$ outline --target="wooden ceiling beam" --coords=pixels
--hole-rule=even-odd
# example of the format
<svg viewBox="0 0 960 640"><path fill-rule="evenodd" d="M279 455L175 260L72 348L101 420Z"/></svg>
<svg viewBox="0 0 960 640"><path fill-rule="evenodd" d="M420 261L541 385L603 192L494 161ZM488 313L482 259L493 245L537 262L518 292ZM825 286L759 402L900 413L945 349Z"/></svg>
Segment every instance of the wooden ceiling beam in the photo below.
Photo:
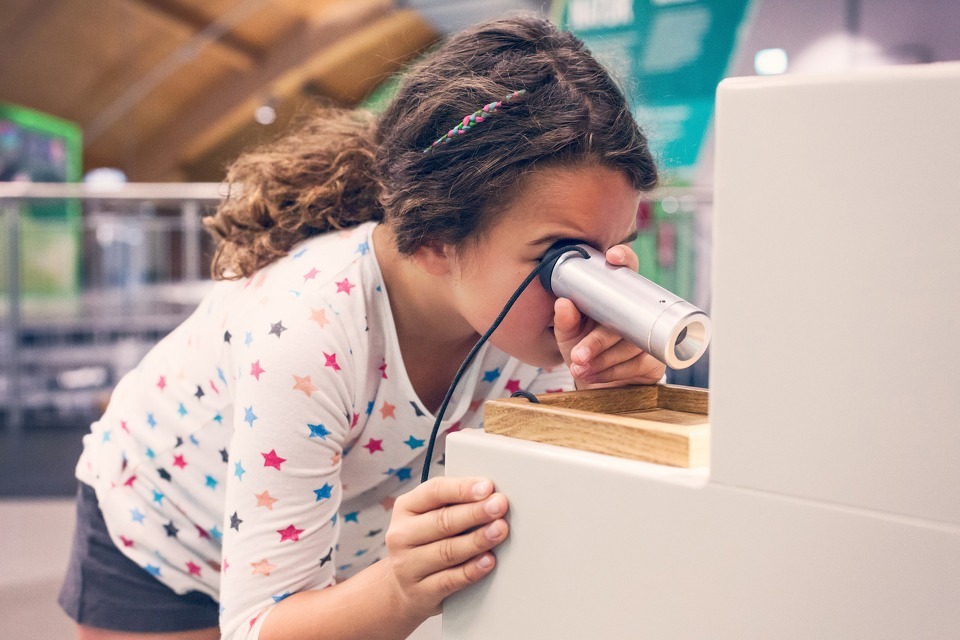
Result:
<svg viewBox="0 0 960 640"><path fill-rule="evenodd" d="M186 27L197 34L213 27L216 23L216 19L204 14L192 7L173 0L124 0L130 3L135 3L155 14L165 19ZM264 53L261 49L252 43L246 41L228 30L220 35L217 39L210 42L210 46L216 48L232 66L243 71L248 71L258 64L263 57Z"/></svg>
<svg viewBox="0 0 960 640"><path fill-rule="evenodd" d="M359 0L355 2L332 5L314 20L297 29L265 57L261 65L248 74L233 74L217 86L206 91L203 98L154 140L147 141L142 148L151 149L150 154L138 158L136 166L130 166L129 174L137 180L158 181L182 178L180 167L194 162L251 123L254 110L264 100L271 96L282 98L293 96L307 83L322 75L329 65L324 59L329 56L350 62L343 52L350 48L351 34L362 33L372 23L377 23L394 12L392 0ZM411 17L401 18L409 26ZM408 10L399 13L414 13Z"/></svg>
<svg viewBox="0 0 960 640"><path fill-rule="evenodd" d="M320 104L354 105L369 95L392 74L399 71L415 56L435 42L440 35L415 11L400 11L387 16L335 44L316 57L290 78L291 82L283 91L275 91L270 100L276 111L276 121L266 126L254 122L252 115L257 104L253 101L240 112L243 121L240 127L214 145L185 153L181 162L184 179L190 181L217 181L223 179L225 167L242 152L289 131L295 121L314 110Z"/></svg>

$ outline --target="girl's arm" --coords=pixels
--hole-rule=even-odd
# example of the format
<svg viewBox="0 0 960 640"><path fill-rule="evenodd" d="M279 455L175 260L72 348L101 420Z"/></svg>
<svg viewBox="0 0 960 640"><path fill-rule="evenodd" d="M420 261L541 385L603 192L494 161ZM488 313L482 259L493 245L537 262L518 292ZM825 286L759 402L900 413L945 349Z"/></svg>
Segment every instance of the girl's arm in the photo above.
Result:
<svg viewBox="0 0 960 640"><path fill-rule="evenodd" d="M263 622L260 633L261 640L380 639L404 639L429 617L439 612L443 599L490 574L496 562L490 550L506 538L508 525L502 518L508 508L504 495L495 493L490 481L478 478L440 478L432 479L397 499L386 539L389 556L344 582L318 591L305 591L289 596L272 609Z"/></svg>

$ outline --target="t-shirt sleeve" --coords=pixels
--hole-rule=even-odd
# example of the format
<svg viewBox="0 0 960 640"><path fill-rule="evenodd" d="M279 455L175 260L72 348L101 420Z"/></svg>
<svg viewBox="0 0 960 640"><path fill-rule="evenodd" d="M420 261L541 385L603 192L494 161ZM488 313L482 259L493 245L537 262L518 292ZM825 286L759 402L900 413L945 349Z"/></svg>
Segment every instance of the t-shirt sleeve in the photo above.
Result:
<svg viewBox="0 0 960 640"><path fill-rule="evenodd" d="M255 346L239 349L235 357L237 377L226 494L220 592L222 638L230 640L256 638L264 619L277 603L296 592L325 588L335 581L335 551L339 530L337 515L342 496L340 476L342 451L349 444L354 393L354 364L347 331L337 322L322 328L306 325L302 327L280 328L268 333L266 326Z"/></svg>

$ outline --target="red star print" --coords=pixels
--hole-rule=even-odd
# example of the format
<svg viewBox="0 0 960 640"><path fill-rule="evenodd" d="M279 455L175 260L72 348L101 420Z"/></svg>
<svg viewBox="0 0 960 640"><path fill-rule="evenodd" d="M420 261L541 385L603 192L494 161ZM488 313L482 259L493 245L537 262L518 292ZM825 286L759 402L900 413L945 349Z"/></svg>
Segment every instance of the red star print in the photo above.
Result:
<svg viewBox="0 0 960 640"><path fill-rule="evenodd" d="M370 438L367 444L362 446L368 449L371 454L375 453L377 451L383 451L382 442L384 441L381 439L376 439Z"/></svg>
<svg viewBox="0 0 960 640"><path fill-rule="evenodd" d="M205 539L211 539L211 537L209 533L204 529L198 525L195 524L196 529L198 534L200 538Z"/></svg>
<svg viewBox="0 0 960 640"><path fill-rule="evenodd" d="M379 371L380 370L382 375L382 379L387 379L388 377L386 371L387 365L385 362L379 367Z"/></svg>
<svg viewBox="0 0 960 640"><path fill-rule="evenodd" d="M280 541L282 542L288 540L299 541L299 535L305 530L301 529L298 529L292 524L285 528L286 529L277 530L281 537Z"/></svg>
<svg viewBox="0 0 960 640"><path fill-rule="evenodd" d="M133 485L137 477L136 475L131 475L123 484L128 487L133 487Z"/></svg>
<svg viewBox="0 0 960 640"><path fill-rule="evenodd" d="M384 401L383 405L380 411L383 419L390 418L395 418L395 412L396 406Z"/></svg>
<svg viewBox="0 0 960 640"><path fill-rule="evenodd" d="M266 372L261 366L258 360L251 364L251 368L250 375L254 376L258 381L261 374Z"/></svg>
<svg viewBox="0 0 960 640"><path fill-rule="evenodd" d="M344 278L343 281L336 282L337 288L337 292L344 292L349 295L352 288L357 286L349 282L348 278Z"/></svg>
<svg viewBox="0 0 960 640"><path fill-rule="evenodd" d="M223 559L222 568L222 572L225 573L228 569L230 565L229 564L226 558Z"/></svg>
<svg viewBox="0 0 960 640"><path fill-rule="evenodd" d="M352 429L353 428L357 426L359 419L360 415L354 412L350 428Z"/></svg>
<svg viewBox="0 0 960 640"><path fill-rule="evenodd" d="M563 388L557 388L555 389L547 389L546 388L545 393L559 393L563 392Z"/></svg>
<svg viewBox="0 0 960 640"><path fill-rule="evenodd" d="M326 360L325 365L334 369L334 371L339 371L342 369L337 362L336 358L336 354L330 354L323 352Z"/></svg>
<svg viewBox="0 0 960 640"><path fill-rule="evenodd" d="M508 392L513 393L520 390L520 380L516 379L510 379L505 386L505 388Z"/></svg>
<svg viewBox="0 0 960 640"><path fill-rule="evenodd" d="M201 566L198 565L191 561L187 561L186 565L190 574L192 575L201 576Z"/></svg>
<svg viewBox="0 0 960 640"><path fill-rule="evenodd" d="M120 425L122 430L128 433L129 433L129 431L128 426L126 421L121 421Z"/></svg>
<svg viewBox="0 0 960 640"><path fill-rule="evenodd" d="M281 470L281 464L287 460L281 457L276 454L275 449L273 449L267 453L261 452L261 454L264 458L264 467L273 467L278 470Z"/></svg>
<svg viewBox="0 0 960 640"><path fill-rule="evenodd" d="M134 541L129 539L124 536L120 535L120 539L124 546L129 548L134 546Z"/></svg>
<svg viewBox="0 0 960 640"><path fill-rule="evenodd" d="M452 425L443 432L446 433L451 433L456 432L461 430L461 424L459 420Z"/></svg>
<svg viewBox="0 0 960 640"><path fill-rule="evenodd" d="M219 394L219 390L216 385L212 379L208 379L208 383L211 388L215 393Z"/></svg>
<svg viewBox="0 0 960 640"><path fill-rule="evenodd" d="M183 456L181 455L175 455L173 465L183 470L187 464Z"/></svg>

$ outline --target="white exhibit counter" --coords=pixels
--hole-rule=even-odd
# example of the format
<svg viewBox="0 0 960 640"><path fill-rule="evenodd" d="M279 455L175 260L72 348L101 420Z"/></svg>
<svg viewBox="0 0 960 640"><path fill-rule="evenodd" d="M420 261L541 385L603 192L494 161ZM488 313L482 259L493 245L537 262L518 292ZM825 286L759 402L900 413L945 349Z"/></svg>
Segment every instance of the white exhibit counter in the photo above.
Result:
<svg viewBox="0 0 960 640"><path fill-rule="evenodd" d="M481 432L456 433L447 438L447 474L488 476L510 500L510 538L497 552L498 566L490 578L448 599L443 611L443 640L630 638L735 640L754 639L960 639L960 63L941 63L830 75L727 79L718 89L710 367L710 463L699 469L675 468Z"/></svg>

